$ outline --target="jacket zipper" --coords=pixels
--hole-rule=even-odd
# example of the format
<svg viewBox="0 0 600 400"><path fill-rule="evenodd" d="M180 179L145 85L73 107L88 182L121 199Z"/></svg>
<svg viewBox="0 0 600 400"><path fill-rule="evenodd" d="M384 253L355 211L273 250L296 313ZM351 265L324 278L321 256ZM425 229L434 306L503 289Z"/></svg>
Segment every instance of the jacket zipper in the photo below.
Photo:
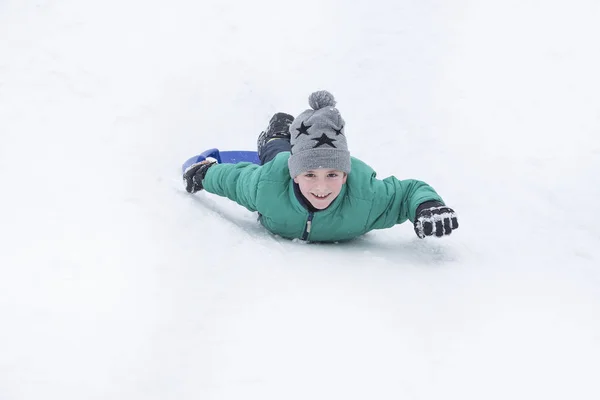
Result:
<svg viewBox="0 0 600 400"><path fill-rule="evenodd" d="M312 221L314 214L313 212L309 212L308 218L306 224L301 240L305 241L307 240L311 230Z"/></svg>

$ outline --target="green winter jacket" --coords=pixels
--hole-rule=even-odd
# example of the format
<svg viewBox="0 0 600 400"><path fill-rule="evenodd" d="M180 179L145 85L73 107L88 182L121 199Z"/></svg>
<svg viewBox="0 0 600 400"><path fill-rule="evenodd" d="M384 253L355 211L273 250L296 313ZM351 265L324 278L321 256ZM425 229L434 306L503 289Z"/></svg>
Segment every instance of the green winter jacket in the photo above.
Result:
<svg viewBox="0 0 600 400"><path fill-rule="evenodd" d="M289 151L278 154L273 160L262 166L250 163L220 164L212 166L208 171L203 181L204 190L228 198L252 211L259 211L261 224L272 233L291 239L297 238L314 242L327 242L348 240L364 234L370 230L389 228L407 220L414 221L417 207L424 202L434 200L443 202L433 188L423 182L415 180L399 180L392 176L382 180L376 179L376 172L365 163L355 158L351 159L351 171L340 193L327 209L311 212L301 204L295 193L293 180L290 176L288 166Z"/></svg>

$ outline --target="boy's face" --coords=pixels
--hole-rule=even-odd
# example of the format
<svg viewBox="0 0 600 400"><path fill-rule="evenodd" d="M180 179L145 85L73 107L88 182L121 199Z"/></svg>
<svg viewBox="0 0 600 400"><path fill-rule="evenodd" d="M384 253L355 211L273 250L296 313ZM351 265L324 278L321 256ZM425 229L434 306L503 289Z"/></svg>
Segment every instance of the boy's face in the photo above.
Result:
<svg viewBox="0 0 600 400"><path fill-rule="evenodd" d="M294 180L299 186L301 192L308 201L317 209L321 210L327 208L335 199L339 194L344 183L346 183L347 175L341 171L329 169L315 169L303 173L297 176Z"/></svg>

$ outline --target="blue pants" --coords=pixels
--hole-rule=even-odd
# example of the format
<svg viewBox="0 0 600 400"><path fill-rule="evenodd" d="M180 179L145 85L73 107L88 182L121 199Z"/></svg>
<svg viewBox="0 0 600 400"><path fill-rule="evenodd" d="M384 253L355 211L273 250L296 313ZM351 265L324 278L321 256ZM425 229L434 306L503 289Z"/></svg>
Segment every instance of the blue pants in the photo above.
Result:
<svg viewBox="0 0 600 400"><path fill-rule="evenodd" d="M262 166L272 160L278 153L283 152L290 151L291 147L289 139L279 138L274 139L263 145L260 156L260 162Z"/></svg>

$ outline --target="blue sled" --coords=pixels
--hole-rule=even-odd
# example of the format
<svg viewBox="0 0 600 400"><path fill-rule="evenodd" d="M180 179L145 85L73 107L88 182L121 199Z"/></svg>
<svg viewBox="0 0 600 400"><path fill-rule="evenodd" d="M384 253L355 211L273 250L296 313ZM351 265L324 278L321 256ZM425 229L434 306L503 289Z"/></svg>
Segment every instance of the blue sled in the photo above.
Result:
<svg viewBox="0 0 600 400"><path fill-rule="evenodd" d="M233 164L241 162L250 162L256 164L260 164L257 151L221 151L215 147L207 150L200 154L190 158L182 164L182 173L191 165L204 160L209 157L215 158L220 163L231 163Z"/></svg>

